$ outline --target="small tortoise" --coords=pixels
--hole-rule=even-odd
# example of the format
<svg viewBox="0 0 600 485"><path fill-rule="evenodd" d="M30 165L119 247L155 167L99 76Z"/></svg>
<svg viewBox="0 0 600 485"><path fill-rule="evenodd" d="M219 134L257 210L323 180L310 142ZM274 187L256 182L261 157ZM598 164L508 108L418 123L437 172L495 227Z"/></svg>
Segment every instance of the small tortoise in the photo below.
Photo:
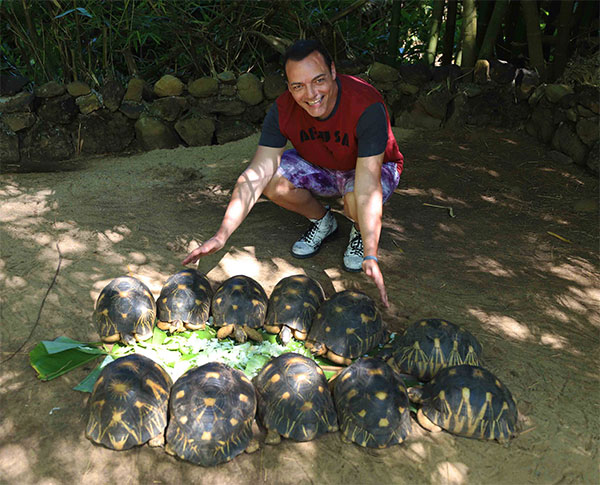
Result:
<svg viewBox="0 0 600 485"><path fill-rule="evenodd" d="M194 269L184 269L168 278L157 301L157 325L160 329L171 332L180 332L186 330L196 330L203 329L209 317L211 300L213 293L210 283L204 275Z"/></svg>
<svg viewBox="0 0 600 485"><path fill-rule="evenodd" d="M114 343L118 341L131 345L137 341L143 341L152 337L156 313L156 305L153 297L147 286L135 277L123 276L113 280L103 288L96 302L93 318L101 338L105 343Z"/></svg>
<svg viewBox="0 0 600 485"><path fill-rule="evenodd" d="M213 362L189 370L176 381L172 389L169 408L170 418L166 433L166 452L201 466L213 466L230 460L256 444L253 438L252 426L256 411L255 389L250 381L242 372L221 363Z"/></svg>
<svg viewBox="0 0 600 485"><path fill-rule="evenodd" d="M362 292L351 290L345 290L335 294L321 305L315 317L305 345L314 355L323 355L333 362L344 365L349 365L351 360L363 355L370 351L382 342L385 337L385 332L380 314L371 298Z"/></svg>
<svg viewBox="0 0 600 485"><path fill-rule="evenodd" d="M337 431L337 416L325 376L321 368L311 359L296 353L285 353L268 362L253 380L257 392L259 421L267 429L266 444L275 444L280 442L281 436L298 441L309 441L325 433Z"/></svg>
<svg viewBox="0 0 600 485"><path fill-rule="evenodd" d="M88 403L89 416L86 431L86 437L93 442L115 450L125 450L148 442L152 446L161 446L164 442L164 433L167 423L168 404L172 380L160 365L143 355L132 354L117 359L104 367L95 385Z"/></svg>
<svg viewBox="0 0 600 485"><path fill-rule="evenodd" d="M294 275L281 279L274 288L269 299L264 329L271 333L278 334L281 342L286 346L292 335L299 340L306 340L314 316L318 308L324 300L324 292L320 284L310 277L303 275Z"/></svg>
<svg viewBox="0 0 600 485"><path fill-rule="evenodd" d="M441 368L463 364L480 365L480 356L482 352L482 346L470 332L446 320L440 319L422 319L409 326L403 334L384 347L383 352L389 352L388 363L400 373L407 374L423 381L429 381Z"/></svg>
<svg viewBox="0 0 600 485"><path fill-rule="evenodd" d="M220 339L233 335L236 341L245 342L248 337L254 340L262 341L262 335L256 329L263 327L268 301L266 293L260 284L249 276L239 275L227 279L215 292L212 302L213 325L220 328L216 335Z"/></svg>
<svg viewBox="0 0 600 485"><path fill-rule="evenodd" d="M509 390L489 371L479 366L461 365L441 369L434 378L421 389L413 388L409 390L411 400L423 403L417 414L418 422L429 431L438 432L442 429L457 435L486 440L507 441L515 435L518 415L516 404Z"/></svg>
<svg viewBox="0 0 600 485"><path fill-rule="evenodd" d="M343 440L356 443L363 447L382 448L403 442L412 429L407 391L402 379L393 369L382 360L374 357L364 357L359 359L340 373L334 381L334 396Z"/></svg>

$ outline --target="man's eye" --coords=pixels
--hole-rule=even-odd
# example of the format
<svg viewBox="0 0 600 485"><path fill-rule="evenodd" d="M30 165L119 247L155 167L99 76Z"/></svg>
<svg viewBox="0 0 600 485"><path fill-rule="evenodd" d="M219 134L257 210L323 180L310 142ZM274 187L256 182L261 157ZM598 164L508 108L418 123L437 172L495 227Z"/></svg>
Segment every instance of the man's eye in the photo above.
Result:
<svg viewBox="0 0 600 485"><path fill-rule="evenodd" d="M315 81L318 84L322 84L324 82L325 78L320 78Z"/></svg>

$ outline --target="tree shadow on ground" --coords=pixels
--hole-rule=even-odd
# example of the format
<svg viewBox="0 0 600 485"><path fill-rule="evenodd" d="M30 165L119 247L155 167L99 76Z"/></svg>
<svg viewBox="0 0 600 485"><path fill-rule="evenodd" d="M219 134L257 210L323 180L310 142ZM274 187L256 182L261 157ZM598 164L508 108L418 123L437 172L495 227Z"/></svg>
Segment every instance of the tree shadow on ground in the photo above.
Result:
<svg viewBox="0 0 600 485"><path fill-rule="evenodd" d="M27 353L38 341L63 335L91 342L99 339L91 322L94 301L103 286L116 276L129 273L141 278L157 296L168 276L181 269L180 261L196 243L211 236L219 225L232 185L254 149L256 137L221 147L154 152L123 159L87 160L71 172L4 176L0 190L0 274L2 285L1 361L11 355L29 336L60 260L61 266L26 347L1 367L0 471L8 483L67 483L84 477L88 482L167 483L190 481L205 483L506 483L570 481L595 483L598 479L598 328L600 324L597 213L578 210L581 200L597 201L598 181L573 166L561 166L549 159L544 147L518 133L495 130L467 130L463 132L407 132L399 141L407 161L399 189L386 206L380 256L392 307L382 313L390 329L399 331L420 318L441 317L465 326L484 344L484 362L511 390L518 402L523 434L507 446L427 433L414 424L415 430L406 443L386 450L370 450L341 443L338 432L308 443L285 442L207 470L176 460L159 449L144 447L118 454L93 445L84 438L86 396L71 390L92 368L88 365L47 384L38 382L29 366ZM221 252L203 259L199 266L215 286L233 274L247 274L263 284L268 294L281 277L302 272L319 280L328 295L345 288L359 288L377 300L377 292L364 275L345 273L340 264L350 226L339 204L334 202L341 233L310 260L294 260L288 249L307 225L304 219L261 200Z"/></svg>

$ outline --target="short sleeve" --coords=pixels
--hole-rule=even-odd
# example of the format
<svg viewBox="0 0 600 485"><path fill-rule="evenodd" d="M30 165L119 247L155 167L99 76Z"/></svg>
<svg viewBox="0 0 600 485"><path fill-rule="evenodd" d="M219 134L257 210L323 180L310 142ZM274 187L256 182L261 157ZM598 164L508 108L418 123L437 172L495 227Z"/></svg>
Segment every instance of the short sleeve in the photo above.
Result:
<svg viewBox="0 0 600 485"><path fill-rule="evenodd" d="M386 111L384 105L379 102L371 105L365 109L357 124L356 132L358 143L358 157L367 157L381 154L386 150L388 138L388 120Z"/></svg>
<svg viewBox="0 0 600 485"><path fill-rule="evenodd" d="M285 146L287 142L287 138L282 134L279 125L279 118L277 106L277 103L273 103L264 120L260 138L259 145L272 148L281 148Z"/></svg>

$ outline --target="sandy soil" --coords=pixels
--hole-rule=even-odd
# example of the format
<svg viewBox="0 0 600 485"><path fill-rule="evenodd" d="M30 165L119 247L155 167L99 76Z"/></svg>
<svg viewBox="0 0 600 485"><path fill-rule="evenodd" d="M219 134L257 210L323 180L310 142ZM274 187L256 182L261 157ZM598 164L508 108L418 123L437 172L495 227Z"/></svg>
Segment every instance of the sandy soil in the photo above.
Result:
<svg viewBox="0 0 600 485"><path fill-rule="evenodd" d="M41 383L29 365L28 352L36 343L63 335L82 341L98 340L91 318L94 302L101 288L115 277L129 272L145 281L156 295L169 275L179 270L182 257L199 241L211 236L218 226L233 182L254 151L257 136L223 146L157 151L129 157L79 160L57 173L5 175L0 180L1 361L8 359L25 342L23 349L0 366L0 483L267 483L279 484L334 483L598 483L600 479L598 454L600 389L598 375L600 288L598 261L598 180L574 166L562 166L551 160L545 147L520 133L486 129L435 133L398 130L397 135L407 163L399 189L386 206L380 254L392 306L383 316L391 329L397 331L421 317L441 317L465 326L483 342L485 365L502 379L519 403L521 435L506 446L422 431L419 426L404 444L384 450L371 450L341 443L338 433L304 444L285 442L208 470L178 461L161 450L147 447L116 453L93 445L84 437L86 395L72 390L93 366L79 369L51 382ZM350 225L336 205L342 233L311 260L295 260L288 251L307 221L261 200L222 252L201 260L199 267L216 285L229 276L242 273L258 279L269 294L278 279L300 271L319 279L328 293L354 286L377 298L377 291L364 276L342 272L341 259ZM424 204L453 207L453 218L448 210Z"/></svg>

